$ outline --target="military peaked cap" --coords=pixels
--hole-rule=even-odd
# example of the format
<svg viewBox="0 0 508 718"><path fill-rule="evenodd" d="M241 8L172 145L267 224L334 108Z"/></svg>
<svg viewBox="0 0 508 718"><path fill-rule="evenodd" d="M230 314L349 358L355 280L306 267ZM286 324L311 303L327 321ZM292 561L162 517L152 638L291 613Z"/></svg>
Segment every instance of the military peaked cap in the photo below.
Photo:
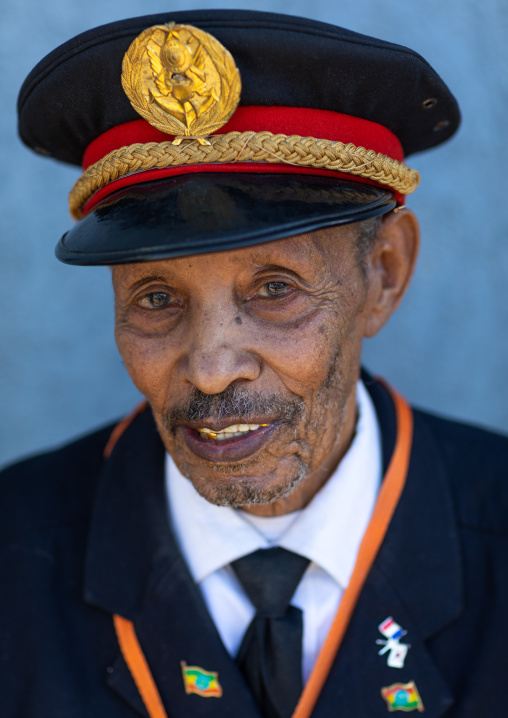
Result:
<svg viewBox="0 0 508 718"><path fill-rule="evenodd" d="M22 140L36 152L84 168L70 195L71 212L79 221L60 241L55 252L62 261L75 264L115 264L239 248L326 227L359 221L394 210L418 184L418 174L404 163L408 155L435 146L452 136L461 121L456 101L446 85L424 59L412 50L320 22L263 12L208 10L159 14L112 23L81 34L50 53L28 76L19 94L19 130Z"/></svg>

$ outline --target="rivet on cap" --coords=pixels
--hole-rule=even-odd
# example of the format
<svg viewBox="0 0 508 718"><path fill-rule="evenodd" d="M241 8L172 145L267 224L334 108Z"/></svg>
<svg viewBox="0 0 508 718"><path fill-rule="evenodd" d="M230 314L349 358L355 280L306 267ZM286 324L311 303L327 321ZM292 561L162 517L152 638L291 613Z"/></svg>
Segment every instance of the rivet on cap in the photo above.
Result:
<svg viewBox="0 0 508 718"><path fill-rule="evenodd" d="M434 131L440 131L444 129L450 125L450 121L448 120L440 120L433 128Z"/></svg>
<svg viewBox="0 0 508 718"><path fill-rule="evenodd" d="M428 98L422 102L421 107L423 109L430 109L436 106L438 102L437 98Z"/></svg>

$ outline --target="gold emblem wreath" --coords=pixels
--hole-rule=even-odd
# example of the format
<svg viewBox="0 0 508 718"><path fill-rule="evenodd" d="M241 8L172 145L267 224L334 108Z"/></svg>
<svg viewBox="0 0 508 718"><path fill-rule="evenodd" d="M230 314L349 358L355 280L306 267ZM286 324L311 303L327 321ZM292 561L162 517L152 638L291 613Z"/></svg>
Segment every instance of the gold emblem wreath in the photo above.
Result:
<svg viewBox="0 0 508 718"><path fill-rule="evenodd" d="M240 99L241 85L240 74L230 53L219 41L209 34L193 26L169 24L154 26L145 30L133 41L123 59L122 72L122 86L134 109L153 126L165 133L176 136L175 145L184 137L202 139L223 126L235 111Z"/></svg>

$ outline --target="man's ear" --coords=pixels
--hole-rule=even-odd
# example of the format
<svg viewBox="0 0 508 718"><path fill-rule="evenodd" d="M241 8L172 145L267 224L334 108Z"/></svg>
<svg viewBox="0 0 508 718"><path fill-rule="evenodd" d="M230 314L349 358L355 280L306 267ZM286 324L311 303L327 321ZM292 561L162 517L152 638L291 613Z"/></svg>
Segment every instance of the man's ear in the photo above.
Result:
<svg viewBox="0 0 508 718"><path fill-rule="evenodd" d="M366 322L364 336L372 337L381 329L399 305L409 285L417 261L420 239L420 232L418 222L413 212L407 209L402 209L387 215L384 219L378 234L378 238L366 259L369 282L369 300L370 312Z"/></svg>

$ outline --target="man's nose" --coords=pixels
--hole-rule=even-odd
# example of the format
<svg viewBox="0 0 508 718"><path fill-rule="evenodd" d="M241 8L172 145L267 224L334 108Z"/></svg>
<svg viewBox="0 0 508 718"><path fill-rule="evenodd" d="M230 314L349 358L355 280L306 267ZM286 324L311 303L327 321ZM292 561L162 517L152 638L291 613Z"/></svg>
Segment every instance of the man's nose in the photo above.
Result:
<svg viewBox="0 0 508 718"><path fill-rule="evenodd" d="M183 370L187 381L204 393L215 394L222 392L232 383L241 380L252 381L258 378L261 370L260 358L251 346L246 345L247 331L238 319L237 313L225 311L205 312L191 324L189 342L189 348L183 360Z"/></svg>

